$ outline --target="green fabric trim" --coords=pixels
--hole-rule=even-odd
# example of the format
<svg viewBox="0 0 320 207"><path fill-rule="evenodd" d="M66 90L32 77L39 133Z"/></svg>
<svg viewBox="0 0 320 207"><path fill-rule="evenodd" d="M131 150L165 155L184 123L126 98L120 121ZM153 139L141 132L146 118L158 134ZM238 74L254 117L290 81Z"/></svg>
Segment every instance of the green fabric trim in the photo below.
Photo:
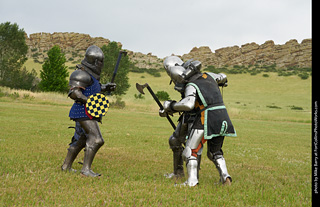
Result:
<svg viewBox="0 0 320 207"><path fill-rule="evenodd" d="M234 134L228 133L227 135L225 132L227 129L227 124L224 128L223 125L219 134L213 134L209 136L207 134L207 125L208 127L207 120L207 113L209 110L226 109L226 108L223 104L222 106L218 106L207 108L208 109L204 110L205 114L204 119L205 119L204 126L204 138L206 139L210 139L214 137L223 136L237 137L236 130ZM194 87L195 87L202 102L204 106L205 107L209 106L208 105L205 100L199 88L196 84L192 83L188 83L187 86L190 85ZM207 73L205 73L211 76L211 77L213 76ZM214 76L213 78L215 79ZM225 121L222 123L223 124ZM222 131L223 133L220 132Z"/></svg>
<svg viewBox="0 0 320 207"><path fill-rule="evenodd" d="M227 129L228 124L226 123L228 122L224 121L223 120L220 132L220 134L225 134L225 133Z"/></svg>
<svg viewBox="0 0 320 207"><path fill-rule="evenodd" d="M212 139L213 137L224 136L235 137L237 136L235 128L235 133L226 133L227 127L227 123L228 122L224 121L222 123L221 129L219 134L213 134L209 136L207 134L208 129L206 128L208 127L207 120L208 115L207 114L209 110L226 109L226 107L224 106L214 106L216 107L212 107L205 110L204 125L204 138L207 139Z"/></svg>
<svg viewBox="0 0 320 207"><path fill-rule="evenodd" d="M204 105L204 107L207 107L207 104L199 88L196 84L192 83L188 83L187 86L190 85L191 85L196 88L196 89L201 100Z"/></svg>

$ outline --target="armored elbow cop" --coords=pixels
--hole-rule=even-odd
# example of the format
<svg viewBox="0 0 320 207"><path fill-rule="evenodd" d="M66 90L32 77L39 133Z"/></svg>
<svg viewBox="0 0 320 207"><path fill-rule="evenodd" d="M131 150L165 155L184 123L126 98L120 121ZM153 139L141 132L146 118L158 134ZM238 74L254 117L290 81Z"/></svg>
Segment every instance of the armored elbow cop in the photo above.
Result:
<svg viewBox="0 0 320 207"><path fill-rule="evenodd" d="M84 104L86 103L88 98L84 95L83 94L80 88L77 87L75 88L70 89L69 94L68 92L68 96L76 102Z"/></svg>
<svg viewBox="0 0 320 207"><path fill-rule="evenodd" d="M70 77L69 84L70 89L68 95L69 97L77 102L84 103L86 103L87 99L87 97L83 95L82 90L83 90L87 87L92 84L92 80L90 75L86 72L80 69L78 69L73 72Z"/></svg>
<svg viewBox="0 0 320 207"><path fill-rule="evenodd" d="M218 73L220 74L216 74L216 82L217 82L219 86L223 87L227 87L228 85L227 81L228 83L227 76L223 73Z"/></svg>

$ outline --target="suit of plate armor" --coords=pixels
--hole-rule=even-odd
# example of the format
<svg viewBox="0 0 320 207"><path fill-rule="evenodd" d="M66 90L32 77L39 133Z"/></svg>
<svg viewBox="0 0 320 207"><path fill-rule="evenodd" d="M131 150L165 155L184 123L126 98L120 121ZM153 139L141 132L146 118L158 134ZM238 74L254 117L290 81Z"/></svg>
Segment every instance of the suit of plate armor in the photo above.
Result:
<svg viewBox="0 0 320 207"><path fill-rule="evenodd" d="M93 172L91 169L91 165L96 154L99 149L104 143L104 141L99 128L98 122L101 122L101 118L96 118L89 115L86 110L85 105L89 96L97 93L114 90L116 85L114 83L100 84L100 75L102 67L103 67L104 55L102 51L99 47L92 45L86 51L85 57L80 64L76 66L76 69L70 76L69 84L70 88L68 96L75 101L70 111L69 118L75 121L75 133L70 144L67 155L61 169L64 171L75 171L70 167L81 150L85 147L85 154L81 174L92 177L100 176L101 174Z"/></svg>
<svg viewBox="0 0 320 207"><path fill-rule="evenodd" d="M225 108L219 88L219 86L227 86L227 79L225 74L203 73L200 72L201 62L191 60L184 63L181 59L175 56L169 56L164 61L164 68L175 84L175 89L182 94L182 98L179 102L173 101L166 101L163 103L164 109L159 111L160 116L177 112L182 112L177 129L169 139L170 146L173 151L174 171L171 176L179 176L183 175L183 160L185 160L188 174L188 178L185 184L189 186L194 186L198 184L201 155L204 143L208 140L208 151L207 156L215 165L220 175L220 181L225 184L230 184L232 180L228 173L222 149L223 141L225 136L236 136L236 133ZM185 144L185 148L183 148L182 144Z"/></svg>

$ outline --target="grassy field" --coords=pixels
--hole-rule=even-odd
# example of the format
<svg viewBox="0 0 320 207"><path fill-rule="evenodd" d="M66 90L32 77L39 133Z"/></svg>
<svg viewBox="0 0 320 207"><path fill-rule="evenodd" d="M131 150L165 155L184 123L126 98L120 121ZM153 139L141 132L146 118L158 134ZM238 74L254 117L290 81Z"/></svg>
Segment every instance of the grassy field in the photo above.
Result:
<svg viewBox="0 0 320 207"><path fill-rule="evenodd" d="M229 85L223 92L225 103L238 134L237 138L226 138L223 148L229 171L234 181L231 186L222 187L218 182L219 176L213 164L206 156L205 148L200 174L200 185L194 188L174 186L185 181L185 179L177 180L166 179L163 174L172 172L172 154L167 141L172 132L171 127L166 120L158 116L158 107L147 92L144 99L135 99L133 95L138 93L133 85L137 82L142 83L148 82L154 91L163 90L168 91L172 99L179 99L179 95L168 85L169 79L163 72L158 79L146 74L130 73L131 88L123 98L127 106L123 109L110 108L100 127L106 143L99 151L93 164L93 170L104 175L99 178L84 178L78 174L61 172L60 167L66 155L68 144L73 134L73 129L67 129L75 124L67 118L72 101L64 95L53 93L33 93L25 91L16 91L5 88L0 88L7 95L0 98L0 206L311 206L311 79L303 80L296 76L281 77L269 72L269 78L260 75L252 76L247 74L229 75ZM73 165L74 169L81 170L81 165L77 163L83 159L82 151Z"/></svg>

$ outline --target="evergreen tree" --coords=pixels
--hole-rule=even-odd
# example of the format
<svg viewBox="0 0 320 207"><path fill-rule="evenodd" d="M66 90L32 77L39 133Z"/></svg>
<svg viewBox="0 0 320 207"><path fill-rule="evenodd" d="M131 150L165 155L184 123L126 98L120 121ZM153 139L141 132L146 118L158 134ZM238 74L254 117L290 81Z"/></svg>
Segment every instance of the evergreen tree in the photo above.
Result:
<svg viewBox="0 0 320 207"><path fill-rule="evenodd" d="M100 78L100 82L102 83L106 83L111 81L115 66L118 58L119 52L122 48L118 46L117 42L110 42L107 47L105 44L102 48L101 48L104 53L105 58L104 61L104 66L101 73ZM122 56L117 73L115 80L115 82L117 85L115 91L111 94L118 95L124 95L129 88L130 87L128 75L129 71L129 69L132 65L132 64L129 59L128 56Z"/></svg>
<svg viewBox="0 0 320 207"><path fill-rule="evenodd" d="M39 85L40 90L45 91L67 92L68 88L68 82L67 78L69 75L69 73L67 69L67 66L65 66L66 59L59 46L55 45L47 52L48 58L42 66L42 70L40 71L40 75L41 81Z"/></svg>

